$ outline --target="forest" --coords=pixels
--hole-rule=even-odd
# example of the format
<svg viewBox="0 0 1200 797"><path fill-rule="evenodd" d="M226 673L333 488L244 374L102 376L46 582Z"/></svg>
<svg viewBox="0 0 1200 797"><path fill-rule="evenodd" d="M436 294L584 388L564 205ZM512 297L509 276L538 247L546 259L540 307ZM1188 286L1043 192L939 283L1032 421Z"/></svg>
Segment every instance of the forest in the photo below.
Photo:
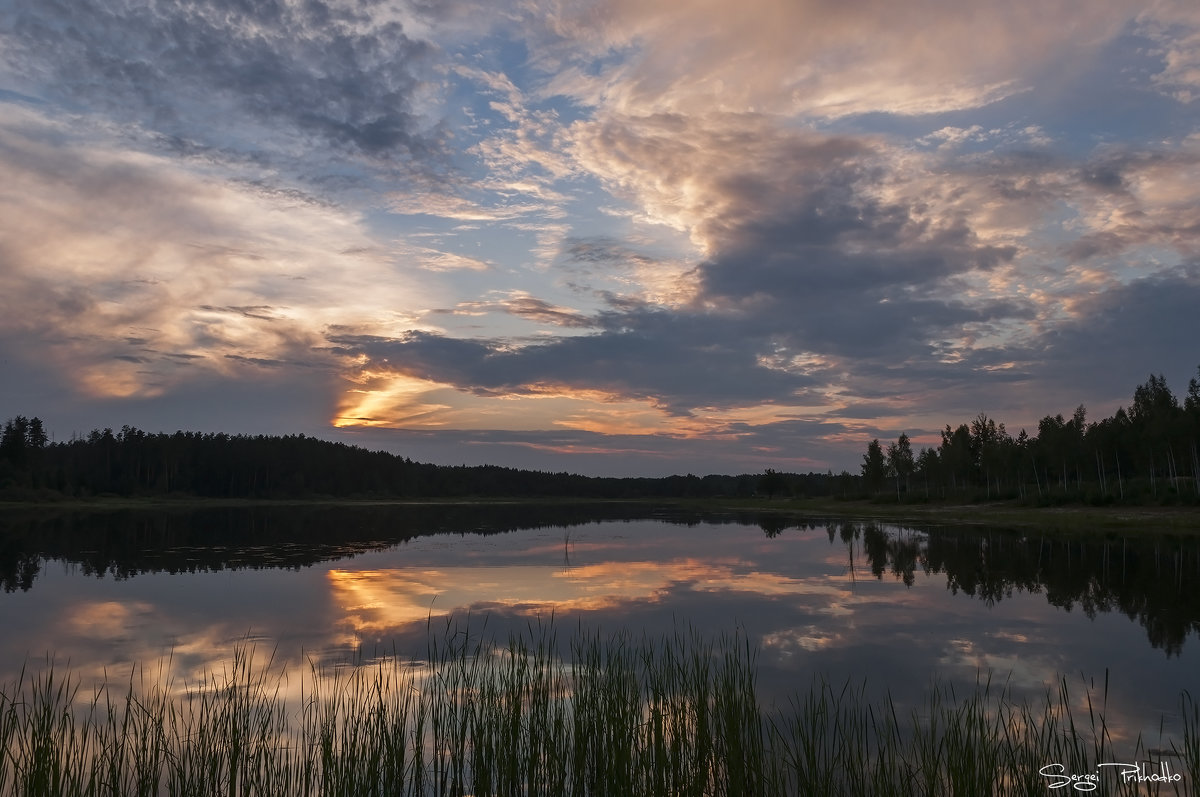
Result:
<svg viewBox="0 0 1200 797"><path fill-rule="evenodd" d="M1083 404L1067 419L1061 414L1042 417L1033 436L1023 429L1015 436L983 412L969 422L943 428L939 445L915 451L907 433L885 446L876 438L869 443L859 473L788 473L771 469L753 474L658 477L596 477L483 465L447 466L415 462L403 456L303 435L272 436L190 432L151 433L132 427L98 429L63 442L50 441L41 418L18 416L5 421L0 439L0 500L46 500L116 496L164 496L230 498L460 498L475 497L586 498L819 497L911 501L1017 500L1035 504L1078 503L1200 503L1200 368L1181 402L1159 374L1134 389L1132 404L1101 420L1089 422Z"/></svg>
<svg viewBox="0 0 1200 797"><path fill-rule="evenodd" d="M150 433L126 425L116 432L106 427L64 442L50 442L41 418L18 416L5 422L0 444L0 500L44 500L114 496L190 496L212 498L415 498L536 497L540 498L747 497L760 494L832 495L835 479L831 474L801 474L683 475L655 478L588 477L564 472L543 472L495 466L445 466L416 462L402 456L302 435L271 436L189 432Z"/></svg>
<svg viewBox="0 0 1200 797"><path fill-rule="evenodd" d="M1033 503L1200 503L1200 368L1180 403L1162 375L1153 375L1135 388L1129 408L1121 407L1110 417L1089 423L1085 406L1079 405L1068 419L1061 414L1041 418L1033 437L1023 429L1014 438L1002 424L982 413L970 422L944 426L940 444L915 452L907 433L885 446L876 438L869 443L861 467L862 490L870 495L916 501L941 498L984 500L1020 499Z"/></svg>

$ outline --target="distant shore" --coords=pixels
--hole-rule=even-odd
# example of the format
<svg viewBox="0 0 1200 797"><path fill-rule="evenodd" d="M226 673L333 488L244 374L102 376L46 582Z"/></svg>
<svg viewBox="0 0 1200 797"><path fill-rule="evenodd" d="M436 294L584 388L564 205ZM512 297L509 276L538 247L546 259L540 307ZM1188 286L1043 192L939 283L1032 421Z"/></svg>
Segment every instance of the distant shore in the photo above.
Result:
<svg viewBox="0 0 1200 797"><path fill-rule="evenodd" d="M859 499L734 497L616 499L612 498L520 497L391 498L381 497L346 498L318 496L276 499L210 498L181 495L136 497L110 496L11 501L0 500L0 514L6 510L90 510L187 509L209 507L328 506L392 506L535 505L558 506L587 504L602 505L672 506L703 511L755 511L807 517L828 517L920 523L957 523L1018 528L1039 528L1047 531L1085 533L1109 530L1137 530L1200 533L1200 506L1125 505L1093 506L1074 504L1055 506L1033 506L1009 502L947 502L899 503Z"/></svg>
<svg viewBox="0 0 1200 797"><path fill-rule="evenodd" d="M1005 502L954 503L950 502L906 503L879 503L867 500L783 499L774 501L754 501L756 508L767 510L778 508L793 511L844 517L887 520L892 522L961 523L1019 528L1037 527L1049 530L1078 532L1141 529L1157 531L1183 531L1200 533L1200 506L1149 506L1129 505L1089 506L1077 504L1044 507Z"/></svg>

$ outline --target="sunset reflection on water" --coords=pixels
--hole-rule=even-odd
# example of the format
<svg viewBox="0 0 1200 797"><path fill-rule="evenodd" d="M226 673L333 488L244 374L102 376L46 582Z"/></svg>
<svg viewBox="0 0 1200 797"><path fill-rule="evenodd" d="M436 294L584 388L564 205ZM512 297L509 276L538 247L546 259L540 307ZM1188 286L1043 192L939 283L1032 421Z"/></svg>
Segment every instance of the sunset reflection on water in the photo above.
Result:
<svg viewBox="0 0 1200 797"><path fill-rule="evenodd" d="M420 660L430 633L453 629L503 645L509 636L552 621L563 655L577 629L660 638L688 628L710 638L741 633L756 649L763 700L780 703L818 679L863 684L871 695L891 694L901 704L916 704L933 681L969 686L989 676L1021 697L1037 699L1063 675L1083 682L1110 679L1109 711L1127 722L1111 726L1116 736L1152 729L1178 711L1179 691L1197 686L1195 587L1179 582L1177 595L1130 598L1144 617L1103 603L1132 590L1131 584L1105 586L1094 573L1026 574L1023 562L1038 556L1010 540L1012 563L1000 562L1001 546L943 529L925 532L859 524L797 524L775 534L745 523L710 522L682 525L656 520L631 520L481 534L462 533L419 536L290 569L268 567L185 572L145 571L119 580L83 575L75 564L44 562L32 589L0 595L0 615L7 632L0 641L4 676L11 679L24 663L54 659L87 679L129 673L134 664L168 662L182 685L223 667L235 645L252 646L262 663L270 660L295 683L311 665L328 666L391 653ZM1072 588L1091 603L1080 612L1080 599L1063 597ZM992 557L972 559L972 544ZM1071 555L1077 568L1085 550Z"/></svg>

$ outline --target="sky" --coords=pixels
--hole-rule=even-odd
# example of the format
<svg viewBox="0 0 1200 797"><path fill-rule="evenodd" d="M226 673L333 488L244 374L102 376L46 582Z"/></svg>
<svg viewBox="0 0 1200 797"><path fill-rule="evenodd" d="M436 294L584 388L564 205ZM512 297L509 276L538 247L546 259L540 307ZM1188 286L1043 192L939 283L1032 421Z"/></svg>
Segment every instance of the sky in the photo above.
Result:
<svg viewBox="0 0 1200 797"><path fill-rule="evenodd" d="M58 441L100 427L312 435L444 464L493 464L600 475L857 470L868 441L909 434L918 449L983 411L1015 433L1084 403L1092 420L1111 415L1154 372L1181 394L1200 363L1200 7L1191 1L682 0L0 0L0 418L37 414Z"/></svg>

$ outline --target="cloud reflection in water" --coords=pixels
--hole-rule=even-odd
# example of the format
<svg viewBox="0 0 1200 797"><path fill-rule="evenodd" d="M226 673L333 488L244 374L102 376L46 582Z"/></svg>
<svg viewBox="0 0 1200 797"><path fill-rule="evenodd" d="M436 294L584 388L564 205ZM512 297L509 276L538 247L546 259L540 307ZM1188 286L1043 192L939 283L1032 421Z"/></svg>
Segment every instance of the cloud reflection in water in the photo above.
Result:
<svg viewBox="0 0 1200 797"><path fill-rule="evenodd" d="M162 550L128 551L107 541L111 564L99 567L94 534L87 552L21 553L20 562L38 561L36 589L0 595L0 616L9 632L0 643L4 670L10 678L26 658L50 651L89 678L170 657L185 680L222 664L234 644L249 639L290 669L390 651L421 657L429 624L469 623L468 632L504 639L553 616L563 647L578 626L661 636L689 624L709 637L741 631L759 649L760 685L768 699L780 699L820 677L866 683L871 690L915 701L935 677L968 686L991 671L995 680L1034 700L1062 674L1103 679L1106 667L1111 675L1113 716L1131 717L1129 728L1156 728L1160 711L1173 712L1180 689L1196 684L1197 587L1184 579L1173 581L1154 570L1156 560L1196 566L1198 552L1180 542L1156 558L1143 541L1075 548L983 530L903 530L866 524L791 522L771 538L747 519L710 517L686 526L653 519L551 524L504 533L415 535L394 517L389 522L403 533L389 541L383 527L349 524L361 540L344 553L326 540L327 555L256 565L246 550L277 548L247 532L229 531L228 563L186 573ZM88 569L47 567L51 559L97 562ZM274 535L302 535L286 523L257 523ZM177 528L168 541L181 556L194 554ZM462 528L487 528L471 516ZM32 536L49 546L49 535Z"/></svg>

